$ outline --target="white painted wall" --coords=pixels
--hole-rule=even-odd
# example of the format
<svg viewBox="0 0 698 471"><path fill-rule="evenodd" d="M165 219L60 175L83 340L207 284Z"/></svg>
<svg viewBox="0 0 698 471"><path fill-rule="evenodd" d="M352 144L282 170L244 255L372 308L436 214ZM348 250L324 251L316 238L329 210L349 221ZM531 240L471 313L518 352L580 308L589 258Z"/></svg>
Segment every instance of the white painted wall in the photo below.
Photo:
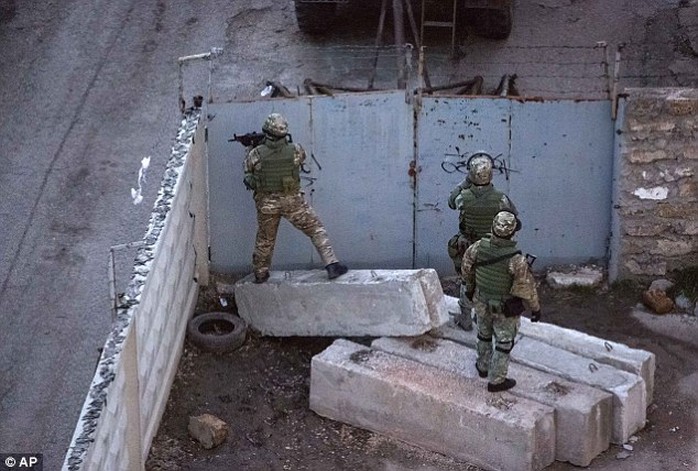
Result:
<svg viewBox="0 0 698 471"><path fill-rule="evenodd" d="M144 239L146 245L138 251L129 290L105 345L63 466L64 471L89 470L101 471L120 470L142 470L166 404L182 351L187 322L193 313L200 284L208 283L206 159L204 126L199 124L200 113L187 114L182 123Z"/></svg>

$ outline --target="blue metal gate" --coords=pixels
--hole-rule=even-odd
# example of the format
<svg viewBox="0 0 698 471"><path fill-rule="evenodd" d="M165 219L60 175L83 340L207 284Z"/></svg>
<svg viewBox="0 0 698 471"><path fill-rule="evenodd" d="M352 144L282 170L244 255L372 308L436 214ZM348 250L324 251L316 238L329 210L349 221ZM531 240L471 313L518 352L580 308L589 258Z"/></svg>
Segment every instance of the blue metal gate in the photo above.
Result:
<svg viewBox="0 0 698 471"><path fill-rule="evenodd" d="M419 151L418 162L420 167L415 234L417 245L415 265L432 266L445 273L453 271L451 263L445 255L446 241L457 232L457 212L449 209L446 203L450 192L465 176L465 164L472 153L483 150L495 157L499 171L495 172L494 185L509 195L519 211L523 226L517 237L523 250L539 256L538 266L565 263L575 263L606 258L610 228L614 124L611 118L610 102L558 100L521 102L507 99L425 98L418 119L417 139Z"/></svg>

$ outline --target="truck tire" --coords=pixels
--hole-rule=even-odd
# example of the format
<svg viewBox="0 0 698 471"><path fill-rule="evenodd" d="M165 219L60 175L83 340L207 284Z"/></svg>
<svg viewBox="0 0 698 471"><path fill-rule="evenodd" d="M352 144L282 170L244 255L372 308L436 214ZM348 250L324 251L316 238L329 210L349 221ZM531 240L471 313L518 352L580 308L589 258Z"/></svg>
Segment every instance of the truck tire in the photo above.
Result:
<svg viewBox="0 0 698 471"><path fill-rule="evenodd" d="M502 40L508 38L511 32L513 23L513 6L502 9L484 9L474 12L474 20L472 23L473 29L476 35L489 39Z"/></svg>
<svg viewBox="0 0 698 471"><path fill-rule="evenodd" d="M312 35L316 35L329 32L334 22L337 4L333 3L307 2L295 1L295 12L298 25L300 30L304 33Z"/></svg>
<svg viewBox="0 0 698 471"><path fill-rule="evenodd" d="M247 323L239 317L229 313L221 312L209 312L192 317L187 326L187 331L188 337L191 342L202 350L217 353L228 353L238 348L244 344L247 332Z"/></svg>

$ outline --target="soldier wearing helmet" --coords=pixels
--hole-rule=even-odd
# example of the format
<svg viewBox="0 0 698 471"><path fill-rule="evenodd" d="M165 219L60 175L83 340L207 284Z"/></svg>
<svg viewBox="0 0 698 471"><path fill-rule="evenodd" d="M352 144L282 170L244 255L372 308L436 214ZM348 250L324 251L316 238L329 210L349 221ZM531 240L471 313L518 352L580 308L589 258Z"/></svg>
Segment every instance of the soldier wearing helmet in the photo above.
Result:
<svg viewBox="0 0 698 471"><path fill-rule="evenodd" d="M470 246L464 254L461 269L463 283L468 287L465 297L473 303L477 318L477 355L476 368L480 377L488 379L488 391L495 392L508 390L515 386L516 380L507 377L509 358L520 323L520 315L527 309L532 311L531 320L538 323L541 313L536 283L526 258L517 247L517 243L512 238L520 226L517 216L512 212L505 210L496 214L491 225L491 232Z"/></svg>
<svg viewBox="0 0 698 471"><path fill-rule="evenodd" d="M328 273L329 280L336 278L347 272L348 268L339 262L331 245L325 228L312 208L305 200L300 184L300 168L306 157L304 149L298 144L291 143L288 131L288 122L281 114L272 113L265 120L262 127L264 139L260 145L250 149L244 162L245 177L243 181L246 187L253 192L257 214L258 226L253 257L253 266L256 283L263 283L269 278L271 261L280 219L285 218L295 227L308 236L318 252Z"/></svg>
<svg viewBox="0 0 698 471"><path fill-rule="evenodd" d="M493 167L493 158L485 152L477 152L470 157L467 164L468 174L465 180L455 187L451 193L448 202L450 208L459 210L459 232L448 240L448 253L453 262L456 272L460 274L463 254L467 248L490 231L493 218L498 211L507 210L517 215L516 207L507 195L495 189L492 183ZM472 321L470 313L470 308L466 303L460 302L460 312L456 316L456 324L465 330L472 330ZM463 293L468 288L462 285L460 299L464 299Z"/></svg>

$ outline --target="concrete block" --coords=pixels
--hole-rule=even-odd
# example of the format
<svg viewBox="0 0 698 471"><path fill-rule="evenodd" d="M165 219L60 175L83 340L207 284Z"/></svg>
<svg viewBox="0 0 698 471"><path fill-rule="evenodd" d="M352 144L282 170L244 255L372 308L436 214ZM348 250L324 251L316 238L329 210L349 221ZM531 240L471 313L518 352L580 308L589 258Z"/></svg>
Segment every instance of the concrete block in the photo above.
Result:
<svg viewBox="0 0 698 471"><path fill-rule="evenodd" d="M651 404L653 400L654 384L654 377L656 366L656 355L644 350L632 348L620 343L606 340L577 331L542 322L532 323L528 318L522 318L520 333L525 336L536 339L565 350L591 359L603 364L612 366L621 370L640 376L645 381L647 405Z"/></svg>
<svg viewBox="0 0 698 471"><path fill-rule="evenodd" d="M251 275L237 282L235 286L235 296L240 317L247 321L250 327L264 335L277 336L402 336L419 335L446 323L448 319L443 293L437 273L432 269L414 270L351 270L346 274L334 280L328 280L325 270L272 272L269 280L262 284L255 284Z"/></svg>
<svg viewBox="0 0 698 471"><path fill-rule="evenodd" d="M554 288L568 288L573 286L596 287L600 285L603 279L603 269L593 266L583 266L579 267L571 266L564 271L551 271L547 273L546 280L549 285Z"/></svg>
<svg viewBox="0 0 698 471"><path fill-rule="evenodd" d="M644 380L646 389L646 400L648 405L653 402L654 382L654 377L656 369L656 357L654 353L629 347L621 343L610 341L570 329L543 322L533 323L527 318L521 317L520 335L533 338L565 350L639 376ZM446 309L457 309L458 298L450 296L445 296ZM471 333L471 337L474 337L475 333Z"/></svg>
<svg viewBox="0 0 698 471"><path fill-rule="evenodd" d="M570 381L588 385L608 392L613 395L611 444L624 444L632 434L643 428L645 424L647 403L646 396L646 387L642 377L593 360L526 336L519 336L511 355L512 362L522 364L563 378ZM444 326L430 333L434 336L449 339L474 348L476 343L476 335L474 331L466 332L460 329L448 326Z"/></svg>
<svg viewBox="0 0 698 471"><path fill-rule="evenodd" d="M608 448L611 430L612 395L599 389L565 380L557 376L545 373L523 365L512 363L509 370L510 376L516 379L517 385L509 391L512 395L532 400L552 407L555 411L556 433L556 460L569 462L578 466L588 466L593 459ZM462 377L477 381L478 375L474 365L478 354L474 349L448 340L435 338L430 335L410 338L379 338L372 343L372 348L455 373Z"/></svg>
<svg viewBox="0 0 698 471"><path fill-rule="evenodd" d="M506 393L493 394L486 391L485 382L468 378L344 340L339 339L323 352L312 358L311 366L310 408L320 415L398 439L425 449L437 452L488 470L540 470L553 463L555 451L555 426L553 408Z"/></svg>

